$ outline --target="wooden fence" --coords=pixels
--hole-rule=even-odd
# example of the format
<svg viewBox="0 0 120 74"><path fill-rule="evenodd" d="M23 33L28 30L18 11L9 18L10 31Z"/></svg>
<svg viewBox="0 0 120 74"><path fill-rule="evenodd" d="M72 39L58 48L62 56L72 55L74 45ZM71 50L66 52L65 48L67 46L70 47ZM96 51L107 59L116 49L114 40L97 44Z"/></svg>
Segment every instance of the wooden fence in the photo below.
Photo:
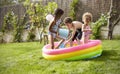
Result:
<svg viewBox="0 0 120 74"><path fill-rule="evenodd" d="M91 12L93 15L93 21L95 21L99 18L101 14L105 14L109 12L111 1L112 0L79 0L78 4L76 5L78 5L76 9L76 13L75 11L76 15L76 18L81 21L82 18L81 18L83 14L83 13L87 12ZM113 3L115 8L114 9L118 10L120 14L120 1L118 0L113 0L114 2Z"/></svg>
<svg viewBox="0 0 120 74"><path fill-rule="evenodd" d="M16 5L12 5L8 6L0 7L0 29L1 29L3 22L4 17L8 11L13 10L13 11L17 16L18 14L18 18L22 17L24 15L25 11L25 9L23 5L22 4L18 4ZM70 11L70 3L73 1L71 0L44 0L42 1L43 5L47 5L48 2L55 2L59 5L57 6L63 9L65 13L64 13L63 17L68 16Z"/></svg>
<svg viewBox="0 0 120 74"><path fill-rule="evenodd" d="M76 16L74 16L78 19L76 20L82 21L81 19L84 12L91 12L93 15L93 21L95 21L99 18L102 13L107 13L109 11L110 5L110 1L112 0L79 0L77 9L76 10ZM7 12L11 10L11 9L13 10L15 14L17 14L19 18L24 15L25 11L25 10L22 4L18 4L16 5L8 6L0 7L0 30L1 28L3 23L3 19ZM70 11L70 5L73 0L43 0L43 5L47 5L48 2L56 2L58 5L58 7L62 8L64 11L65 12L63 18L69 15ZM120 13L120 1L118 0L114 0L115 4L116 2L115 6L116 4L115 8L117 8L117 11L118 9ZM119 29L119 33L116 33L120 35L120 31ZM119 28L120 27L116 27L116 28L115 30ZM115 33L118 32L117 30Z"/></svg>

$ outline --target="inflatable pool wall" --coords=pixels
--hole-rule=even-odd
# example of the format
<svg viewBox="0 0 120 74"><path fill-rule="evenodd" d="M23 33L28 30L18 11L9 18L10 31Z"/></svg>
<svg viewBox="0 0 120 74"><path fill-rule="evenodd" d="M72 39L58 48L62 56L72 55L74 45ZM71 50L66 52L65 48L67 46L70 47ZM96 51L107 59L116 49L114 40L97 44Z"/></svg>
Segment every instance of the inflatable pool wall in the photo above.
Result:
<svg viewBox="0 0 120 74"><path fill-rule="evenodd" d="M58 49L48 49L50 48L50 44L45 45L42 50L42 55L45 59L50 60L73 60L88 59L95 58L101 55L102 53L102 48L101 41L99 40L90 40L89 42L83 45L73 46L74 47L69 47ZM77 44L77 42L74 42L74 44ZM56 44L59 42L54 43Z"/></svg>

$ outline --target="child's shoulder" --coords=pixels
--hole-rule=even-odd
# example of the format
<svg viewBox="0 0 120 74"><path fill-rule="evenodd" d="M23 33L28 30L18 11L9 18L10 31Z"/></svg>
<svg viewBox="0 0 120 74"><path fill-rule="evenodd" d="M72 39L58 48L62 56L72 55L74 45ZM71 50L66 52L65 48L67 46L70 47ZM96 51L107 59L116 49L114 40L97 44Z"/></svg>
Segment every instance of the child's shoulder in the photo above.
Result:
<svg viewBox="0 0 120 74"><path fill-rule="evenodd" d="M49 25L54 25L55 24L55 20L51 20L49 23Z"/></svg>
<svg viewBox="0 0 120 74"><path fill-rule="evenodd" d="M76 29L81 28L82 28L82 24L84 23L78 21L74 21L71 23L73 23L76 28Z"/></svg>
<svg viewBox="0 0 120 74"><path fill-rule="evenodd" d="M71 23L78 24L82 25L83 23L79 21L74 21Z"/></svg>

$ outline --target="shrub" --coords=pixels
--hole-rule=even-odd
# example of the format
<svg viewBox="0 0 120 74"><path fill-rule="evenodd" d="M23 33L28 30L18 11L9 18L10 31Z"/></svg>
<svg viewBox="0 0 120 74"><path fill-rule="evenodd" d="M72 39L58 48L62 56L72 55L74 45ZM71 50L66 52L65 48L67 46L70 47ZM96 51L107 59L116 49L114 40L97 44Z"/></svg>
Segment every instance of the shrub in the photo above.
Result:
<svg viewBox="0 0 120 74"><path fill-rule="evenodd" d="M106 26L107 25L108 15L102 14L98 20L94 23L91 23L92 30L93 34L92 35L92 39L100 39L100 29L102 26Z"/></svg>

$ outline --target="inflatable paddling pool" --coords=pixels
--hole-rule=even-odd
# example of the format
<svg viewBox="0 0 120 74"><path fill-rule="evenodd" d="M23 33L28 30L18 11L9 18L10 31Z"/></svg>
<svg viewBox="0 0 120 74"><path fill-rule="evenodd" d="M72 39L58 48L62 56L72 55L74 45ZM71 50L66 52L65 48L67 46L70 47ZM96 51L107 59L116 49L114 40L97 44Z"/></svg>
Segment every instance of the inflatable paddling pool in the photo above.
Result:
<svg viewBox="0 0 120 74"><path fill-rule="evenodd" d="M74 42L74 46L73 47L69 47L69 46L68 44L66 48L56 49L50 49L50 44L45 45L42 50L42 55L45 59L50 60L74 60L87 59L94 58L100 56L102 53L102 48L101 41L99 40L90 40L89 42L83 45L77 45L77 42ZM55 45L58 44L56 41Z"/></svg>

